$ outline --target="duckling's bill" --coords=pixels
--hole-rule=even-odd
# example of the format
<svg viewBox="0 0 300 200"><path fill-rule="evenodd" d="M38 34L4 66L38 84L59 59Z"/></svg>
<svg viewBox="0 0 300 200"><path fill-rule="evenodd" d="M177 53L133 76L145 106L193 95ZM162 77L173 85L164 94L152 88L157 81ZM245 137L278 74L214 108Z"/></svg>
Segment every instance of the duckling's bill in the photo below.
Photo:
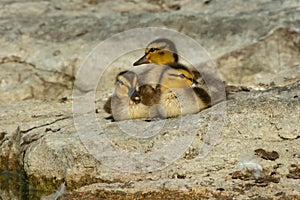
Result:
<svg viewBox="0 0 300 200"><path fill-rule="evenodd" d="M137 60L133 65L133 66L137 66L142 64L146 64L150 63L150 61L146 56L145 54L144 56Z"/></svg>
<svg viewBox="0 0 300 200"><path fill-rule="evenodd" d="M134 103L139 103L141 99L140 96L139 92L135 89L137 88L130 88L128 94L128 95L132 101L136 102Z"/></svg>

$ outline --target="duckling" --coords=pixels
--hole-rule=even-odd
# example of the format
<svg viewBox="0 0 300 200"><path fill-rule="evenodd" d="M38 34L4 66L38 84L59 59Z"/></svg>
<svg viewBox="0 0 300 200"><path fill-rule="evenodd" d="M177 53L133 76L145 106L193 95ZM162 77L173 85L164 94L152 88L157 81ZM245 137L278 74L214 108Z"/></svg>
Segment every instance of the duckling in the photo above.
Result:
<svg viewBox="0 0 300 200"><path fill-rule="evenodd" d="M145 50L145 55L143 56L139 59L132 65L136 66L142 64L153 63L164 65L170 63L177 63L178 61L178 57L177 50L175 44L170 40L165 38L161 38L153 41L149 44L147 46Z"/></svg>
<svg viewBox="0 0 300 200"><path fill-rule="evenodd" d="M162 66L154 64L150 64L142 66L137 67L132 69L139 77L140 81L140 90L141 102L146 105L151 106L158 103L160 99L160 96L162 93L170 88L176 88L189 87L198 83L194 80L193 75L186 67L178 63L170 63Z"/></svg>
<svg viewBox="0 0 300 200"><path fill-rule="evenodd" d="M164 90L160 90L160 99L158 103L157 112L159 117L164 118L176 117L182 115L191 114L196 113L202 110L211 106L211 99L209 95L204 88L196 87L191 87L192 85L182 81L182 76L175 76L175 78L172 74L168 74L165 78L167 80L163 81L164 85ZM170 75L173 78L171 80Z"/></svg>
<svg viewBox="0 0 300 200"><path fill-rule="evenodd" d="M155 106L156 111L154 112L157 117L166 118L172 117L176 117L182 115L195 113L200 111L210 106L211 105L211 101L210 97L206 91L202 88L197 87L193 87L196 83L191 72L184 66L178 63L170 63L163 66L151 64L143 67L138 67L133 69L138 75L141 81L140 92L140 97L142 103L148 106Z"/></svg>
<svg viewBox="0 0 300 200"><path fill-rule="evenodd" d="M153 63L161 65L164 65L172 63L179 63L179 58L175 44L170 40L165 38L159 38L149 43L146 48L144 56L143 56L135 62L134 61L133 66L137 66L142 64ZM202 78L200 72L193 68L192 72L194 76L195 80L197 80L199 84L204 85L205 85L203 78Z"/></svg>
<svg viewBox="0 0 300 200"><path fill-rule="evenodd" d="M131 71L123 71L118 74L116 78L114 94L106 101L103 108L107 113L112 114L113 121L118 121L130 119L143 118L148 118L149 112L149 107L141 103L141 99L139 93L139 83L138 79L137 74Z"/></svg>

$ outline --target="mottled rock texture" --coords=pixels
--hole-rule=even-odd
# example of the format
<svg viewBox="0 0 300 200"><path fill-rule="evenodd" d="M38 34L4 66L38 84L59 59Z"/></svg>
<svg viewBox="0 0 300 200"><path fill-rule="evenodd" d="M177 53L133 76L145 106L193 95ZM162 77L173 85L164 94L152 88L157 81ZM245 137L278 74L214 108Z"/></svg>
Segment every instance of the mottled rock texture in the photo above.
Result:
<svg viewBox="0 0 300 200"><path fill-rule="evenodd" d="M32 199L51 194L65 181L67 190L60 199L97 199L101 198L154 199L287 199L300 198L299 180L300 146L300 8L298 0L253 0L245 1L231 0L225 1L217 0L205 1L199 0L171 1L167 0L155 1L107 1L103 0L45 1L6 0L0 2L0 186L0 199ZM197 114L182 117L183 127L190 127L189 131L181 132L179 119L169 119L165 121L165 127L157 133L153 129L153 137L144 138L126 134L115 123L104 119L107 116L102 109L103 104L112 92L115 75L121 70L131 68L126 63L133 63L139 54L125 56L105 72L105 76L101 78L97 89L93 111L101 129L80 129L74 125L73 98L73 90L85 95L80 85L74 85L76 74L91 51L102 41L114 34L134 28L150 26L174 29L193 38L210 53L225 83L231 85L228 100ZM83 142L80 134L106 135L117 146L127 152L151 155L171 142L173 138L193 138L187 147L175 146L167 155L178 154L178 158L171 162L162 159L157 161L163 167L157 170L135 173L142 166L148 169L145 163L134 163L126 166L131 172L114 169L109 163L115 162L113 159L98 160L89 150L88 146ZM256 153L262 170L258 173L237 167L238 162ZM147 122L137 119L134 123L139 128L161 122ZM269 159L267 152L274 152L279 158ZM117 161L114 167L121 166Z"/></svg>

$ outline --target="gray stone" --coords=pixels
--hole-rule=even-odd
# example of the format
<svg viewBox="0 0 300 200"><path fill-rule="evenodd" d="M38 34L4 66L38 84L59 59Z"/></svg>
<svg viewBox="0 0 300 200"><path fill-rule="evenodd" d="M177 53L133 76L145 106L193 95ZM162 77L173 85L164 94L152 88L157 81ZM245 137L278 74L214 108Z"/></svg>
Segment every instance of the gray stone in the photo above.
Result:
<svg viewBox="0 0 300 200"><path fill-rule="evenodd" d="M130 199L145 198L176 199L221 199L274 198L300 198L299 179L293 179L288 176L292 165L299 163L300 113L300 80L299 29L300 25L299 2L295 0L229 1L214 0L210 1L195 0L179 1L131 1L79 0L68 2L54 0L48 1L7 1L0 2L0 69L0 178L12 176L12 182L5 180L9 188L0 189L0 199L37 198L53 194L62 183L66 182L66 191L60 199L90 199L126 197ZM126 121L118 124L104 119L107 115L101 108L112 92L115 76L119 71L130 69L133 62L142 54L143 50L131 52L115 60L100 78L95 93L84 93L94 86L86 79L74 85L77 73L93 48L102 41L117 33L134 28L149 26L171 28L192 37L210 53L224 81L234 87L227 100L197 114L180 118L146 122L142 120ZM274 161L261 159L262 172L258 177L238 167L238 162L260 148L278 152L279 158ZM216 75L208 67L212 62L203 63L205 75ZM20 179L27 181L31 186L11 187L20 184ZM143 47L148 43L144 41L134 41ZM103 51L114 50L115 44ZM84 111L85 106L90 106L88 114ZM91 107L87 101L96 102ZM114 151L113 146L124 151ZM145 132L145 126L149 126L149 132ZM129 52L133 45L128 43ZM112 142L103 143L105 138ZM77 99L81 94L85 98Z"/></svg>

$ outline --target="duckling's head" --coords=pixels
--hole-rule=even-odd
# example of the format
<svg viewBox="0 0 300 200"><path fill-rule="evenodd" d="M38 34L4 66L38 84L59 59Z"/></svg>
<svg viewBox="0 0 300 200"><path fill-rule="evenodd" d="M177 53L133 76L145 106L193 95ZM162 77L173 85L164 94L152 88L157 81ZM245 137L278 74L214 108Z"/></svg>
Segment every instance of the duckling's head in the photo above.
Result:
<svg viewBox="0 0 300 200"><path fill-rule="evenodd" d="M197 84L197 82L194 78L194 76L192 72L184 66L178 63L169 63L162 74L161 81L161 86L165 88L178 88L191 87Z"/></svg>
<svg viewBox="0 0 300 200"><path fill-rule="evenodd" d="M163 38L161 38L153 41L147 46L145 51L145 55L138 60L133 64L135 66L143 64L150 63L162 64L162 65L175 62L178 62L178 57L177 50L175 45L171 40Z"/></svg>
<svg viewBox="0 0 300 200"><path fill-rule="evenodd" d="M115 89L115 94L120 98L129 98L136 103L139 103L140 101L139 88L138 78L135 72L125 70L119 73L116 78Z"/></svg>

